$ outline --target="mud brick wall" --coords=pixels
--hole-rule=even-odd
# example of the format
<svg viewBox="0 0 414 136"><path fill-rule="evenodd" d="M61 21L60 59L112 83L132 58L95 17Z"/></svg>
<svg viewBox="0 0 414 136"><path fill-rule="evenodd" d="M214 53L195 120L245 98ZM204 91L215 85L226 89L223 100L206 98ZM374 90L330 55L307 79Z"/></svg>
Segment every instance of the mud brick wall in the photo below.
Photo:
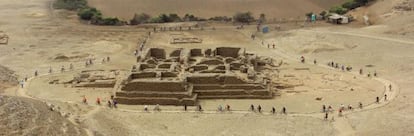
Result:
<svg viewBox="0 0 414 136"><path fill-rule="evenodd" d="M130 75L130 79L134 79L145 78L155 78L156 76L156 72L141 72L139 73L133 73Z"/></svg>
<svg viewBox="0 0 414 136"><path fill-rule="evenodd" d="M216 51L217 55L225 57L230 57L237 58L239 55L240 48L226 47L220 47L216 48Z"/></svg>
<svg viewBox="0 0 414 136"><path fill-rule="evenodd" d="M122 90L125 91L150 91L169 92L182 92L186 91L184 87L184 83L180 82L160 82L142 81L135 81L133 80L131 81L122 87Z"/></svg>
<svg viewBox="0 0 414 136"><path fill-rule="evenodd" d="M185 105L192 106L196 104L196 100L194 99L186 99L168 98L157 98L151 97L145 98L130 98L120 97L116 97L117 102L121 104L134 105L139 105L137 104L144 105L154 105L158 104L163 105Z"/></svg>
<svg viewBox="0 0 414 136"><path fill-rule="evenodd" d="M170 69L170 68L172 64L160 64L159 63L158 68L165 69Z"/></svg>
<svg viewBox="0 0 414 136"><path fill-rule="evenodd" d="M187 77L187 81L194 84L245 84L246 82L234 76L189 76L191 77Z"/></svg>
<svg viewBox="0 0 414 136"><path fill-rule="evenodd" d="M190 51L190 55L191 57L198 56L203 56L202 50L200 49L191 49Z"/></svg>
<svg viewBox="0 0 414 136"><path fill-rule="evenodd" d="M240 96L244 95L249 96L255 95L260 96L266 96L270 95L270 92L266 90L250 90L250 91L238 89L236 90L198 90L193 93L195 93L199 94L197 95L201 97L204 96L209 96L213 97L214 96L231 95L236 95Z"/></svg>
<svg viewBox="0 0 414 136"><path fill-rule="evenodd" d="M209 84L205 84L201 85L194 85L194 90L222 90L235 89L250 90L261 89L265 89L265 87L260 85L252 84L235 85L225 85Z"/></svg>
<svg viewBox="0 0 414 136"><path fill-rule="evenodd" d="M177 77L178 76L177 73L169 72L161 72L161 77Z"/></svg>
<svg viewBox="0 0 414 136"><path fill-rule="evenodd" d="M82 82L78 84L75 84L74 87L84 87L99 88L113 88L115 85L115 80L97 80L94 82Z"/></svg>
<svg viewBox="0 0 414 136"><path fill-rule="evenodd" d="M153 57L159 59L164 59L166 58L166 54L164 49L156 48L151 48L149 52L151 57Z"/></svg>
<svg viewBox="0 0 414 136"><path fill-rule="evenodd" d="M224 65L224 62L222 60L214 59L211 59L207 60L202 60L199 64L214 65Z"/></svg>
<svg viewBox="0 0 414 136"><path fill-rule="evenodd" d="M190 70L191 68L195 70L193 71L198 71L207 70L208 69L208 65L194 65L196 66L192 66L191 65Z"/></svg>
<svg viewBox="0 0 414 136"><path fill-rule="evenodd" d="M188 92L181 92L177 93L167 92L169 93L163 92L134 92L118 91L117 93L116 91L116 96L119 97L133 98L134 97L158 97L175 98L187 98L191 97Z"/></svg>

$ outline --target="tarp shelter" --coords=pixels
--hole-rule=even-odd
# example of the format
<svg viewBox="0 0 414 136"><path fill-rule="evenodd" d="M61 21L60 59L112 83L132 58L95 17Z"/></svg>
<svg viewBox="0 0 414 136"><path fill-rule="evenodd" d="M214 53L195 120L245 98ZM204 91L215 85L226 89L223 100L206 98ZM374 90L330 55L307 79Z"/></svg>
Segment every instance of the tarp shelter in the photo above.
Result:
<svg viewBox="0 0 414 136"><path fill-rule="evenodd" d="M262 31L264 33L268 33L269 31L269 27L267 26L263 26Z"/></svg>
<svg viewBox="0 0 414 136"><path fill-rule="evenodd" d="M336 24L345 24L349 23L349 19L348 17L336 14L332 14L332 15L328 17L328 22L330 22Z"/></svg>

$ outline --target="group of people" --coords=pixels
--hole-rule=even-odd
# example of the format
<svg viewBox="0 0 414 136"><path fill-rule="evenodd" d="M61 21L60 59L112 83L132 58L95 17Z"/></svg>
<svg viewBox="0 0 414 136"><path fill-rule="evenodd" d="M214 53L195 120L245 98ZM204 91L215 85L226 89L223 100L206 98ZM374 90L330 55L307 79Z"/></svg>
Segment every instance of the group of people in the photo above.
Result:
<svg viewBox="0 0 414 136"><path fill-rule="evenodd" d="M114 99L114 96L111 96L110 100L107 101L107 104L109 108L117 108L117 106L118 102ZM88 104L88 100L86 96L83 96L82 102L85 104ZM97 105L101 105L102 103L102 99L101 101L100 97L97 97L96 102Z"/></svg>
<svg viewBox="0 0 414 136"><path fill-rule="evenodd" d="M85 63L85 65L86 67L93 64L93 59L88 59ZM108 62L110 61L110 57L108 55L106 58L105 56L102 60L102 63ZM66 71L66 69L64 65L62 65L60 69L61 73L62 72ZM69 65L69 70L73 70L74 68L74 66L71 62ZM48 72L49 74L53 73L53 69L50 65ZM39 75L39 71L37 70L35 70L34 75L35 77Z"/></svg>
<svg viewBox="0 0 414 136"><path fill-rule="evenodd" d="M329 113L333 113L334 110L332 106L331 105L327 106L326 105L322 105L322 109L321 112L324 113L325 113L324 118L326 120L328 120L329 114ZM350 110L350 111L354 110L354 108L350 103L346 108L344 104L341 104L339 109L338 110L338 116L342 116L344 111L346 110ZM359 102L358 105L361 110L363 107L363 106L362 102ZM334 121L334 117L333 115L331 120Z"/></svg>
<svg viewBox="0 0 414 136"><path fill-rule="evenodd" d="M252 103L250 106L250 111L256 112L256 111L260 113L262 112L262 108L261 105L259 105L257 106L257 110L256 110L254 105ZM286 107L282 107L281 113L283 114L287 114L287 110ZM277 113L276 112L276 108L274 107L272 107L270 112L273 114Z"/></svg>
<svg viewBox="0 0 414 136"><path fill-rule="evenodd" d="M147 38L146 38L140 43L136 43L138 44L137 47L137 48L134 52L134 56L139 56L139 53L143 51L144 47L147 42L147 41L149 38L151 34L151 32L149 32L149 34Z"/></svg>
<svg viewBox="0 0 414 136"><path fill-rule="evenodd" d="M328 66L338 69L341 69L343 71L348 71L348 72L352 70L352 67L350 66L341 65L337 63L336 64L333 60L332 62L330 62L329 61Z"/></svg>
<svg viewBox="0 0 414 136"><path fill-rule="evenodd" d="M85 67L89 67L87 66L92 65L94 64L93 59L88 59L85 63ZM102 63L109 62L110 61L110 57L108 55L106 58L105 56L102 60Z"/></svg>

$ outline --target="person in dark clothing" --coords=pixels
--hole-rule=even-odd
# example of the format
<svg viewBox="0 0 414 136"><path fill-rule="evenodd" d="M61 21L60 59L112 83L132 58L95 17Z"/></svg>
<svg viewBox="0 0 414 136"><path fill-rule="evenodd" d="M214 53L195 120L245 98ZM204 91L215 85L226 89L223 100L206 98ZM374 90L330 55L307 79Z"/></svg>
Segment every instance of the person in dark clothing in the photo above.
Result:
<svg viewBox="0 0 414 136"><path fill-rule="evenodd" d="M258 105L258 112L261 112L261 108L262 109L260 105Z"/></svg>

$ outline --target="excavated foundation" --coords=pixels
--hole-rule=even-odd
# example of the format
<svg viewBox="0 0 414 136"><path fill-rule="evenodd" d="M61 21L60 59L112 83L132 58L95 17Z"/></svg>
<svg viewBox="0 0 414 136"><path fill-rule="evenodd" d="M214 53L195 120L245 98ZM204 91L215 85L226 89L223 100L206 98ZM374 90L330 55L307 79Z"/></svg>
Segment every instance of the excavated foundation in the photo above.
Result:
<svg viewBox="0 0 414 136"><path fill-rule="evenodd" d="M256 55L246 54L240 48L224 47L220 47L215 49L177 49L167 54L163 49L155 48L148 49L138 57L137 63L133 68L131 74L123 81L115 95L115 99L121 104L149 104L172 105L197 105L197 99L269 99L273 97L272 91L266 77L257 70L261 66L272 65L274 64L264 64L258 65L257 62L263 62ZM169 54L169 56L164 55Z"/></svg>

